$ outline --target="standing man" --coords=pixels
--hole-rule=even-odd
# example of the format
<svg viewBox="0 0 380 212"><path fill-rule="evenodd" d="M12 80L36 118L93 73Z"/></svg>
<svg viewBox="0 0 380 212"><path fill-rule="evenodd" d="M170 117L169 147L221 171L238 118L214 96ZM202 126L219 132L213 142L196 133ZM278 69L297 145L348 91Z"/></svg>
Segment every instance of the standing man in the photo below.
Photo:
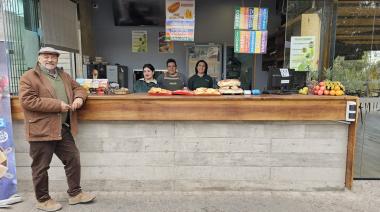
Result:
<svg viewBox="0 0 380 212"><path fill-rule="evenodd" d="M160 75L157 79L158 84L160 88L162 88L173 91L177 90L181 90L187 87L186 86L187 81L183 75L177 71L177 65L175 60L173 59L168 59L166 63L167 65L167 72L164 73Z"/></svg>
<svg viewBox="0 0 380 212"><path fill-rule="evenodd" d="M39 50L38 61L34 69L29 70L21 77L20 82L19 99L24 112L26 137L30 145L30 155L32 159L32 175L35 193L38 202L36 208L46 211L55 211L61 209L62 205L52 199L49 194L48 177L48 170L53 154L57 155L64 165L68 186L69 204L74 204L90 202L96 198L93 194L82 192L80 184L81 169L79 152L75 144L73 136L77 131L77 117L76 110L82 106L87 96L86 91L81 87L66 73L62 70L57 68L59 53L56 49L49 47L44 47Z"/></svg>

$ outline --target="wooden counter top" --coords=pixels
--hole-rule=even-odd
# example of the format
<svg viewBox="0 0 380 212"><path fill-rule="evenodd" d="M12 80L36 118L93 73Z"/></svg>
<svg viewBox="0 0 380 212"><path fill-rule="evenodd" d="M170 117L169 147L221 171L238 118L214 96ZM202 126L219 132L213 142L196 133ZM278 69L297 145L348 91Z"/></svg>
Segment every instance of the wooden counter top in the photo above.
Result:
<svg viewBox="0 0 380 212"><path fill-rule="evenodd" d="M273 120L329 120L336 121L345 119L346 101L356 101L358 97L348 96L324 96L302 95L271 95L249 96L238 95L232 96L149 96L145 94L132 94L128 95L102 96L89 96L84 107L79 112L79 119L82 120ZM23 119L22 111L17 98L13 96L12 101L12 115L13 119Z"/></svg>

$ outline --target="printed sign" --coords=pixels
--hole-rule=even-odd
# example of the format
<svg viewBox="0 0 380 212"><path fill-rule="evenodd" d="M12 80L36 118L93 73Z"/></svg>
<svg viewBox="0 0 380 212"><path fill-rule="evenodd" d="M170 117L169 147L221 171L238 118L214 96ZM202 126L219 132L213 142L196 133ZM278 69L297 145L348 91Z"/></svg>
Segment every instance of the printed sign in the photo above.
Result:
<svg viewBox="0 0 380 212"><path fill-rule="evenodd" d="M245 7L236 7L235 10L234 29L237 30L237 29L242 30L252 30L265 31L267 30L268 14L268 10L267 8Z"/></svg>
<svg viewBox="0 0 380 212"><path fill-rule="evenodd" d="M166 28L165 32L166 36L165 37L167 41L194 41L195 16L195 0L166 0Z"/></svg>
<svg viewBox="0 0 380 212"><path fill-rule="evenodd" d="M316 71L318 66L318 65L315 61L314 63L315 51L315 36L293 36L292 38L291 36L290 55L290 67L291 69L295 69L295 71Z"/></svg>
<svg viewBox="0 0 380 212"><path fill-rule="evenodd" d="M139 53L146 52L148 51L147 36L147 31L132 31L132 52L135 53Z"/></svg>
<svg viewBox="0 0 380 212"><path fill-rule="evenodd" d="M17 190L17 183L15 161L15 155L13 141L12 123L10 102L10 98L8 80L8 71L5 52L5 46L4 42L0 42L0 206L6 204L11 197L16 194Z"/></svg>
<svg viewBox="0 0 380 212"><path fill-rule="evenodd" d="M174 53L174 42L172 41L166 41L165 36L165 32L159 32L159 53Z"/></svg>
<svg viewBox="0 0 380 212"><path fill-rule="evenodd" d="M268 34L267 31L249 31L235 30L234 45L235 43L234 52L239 53L255 53L262 54L266 53L267 47L267 38Z"/></svg>

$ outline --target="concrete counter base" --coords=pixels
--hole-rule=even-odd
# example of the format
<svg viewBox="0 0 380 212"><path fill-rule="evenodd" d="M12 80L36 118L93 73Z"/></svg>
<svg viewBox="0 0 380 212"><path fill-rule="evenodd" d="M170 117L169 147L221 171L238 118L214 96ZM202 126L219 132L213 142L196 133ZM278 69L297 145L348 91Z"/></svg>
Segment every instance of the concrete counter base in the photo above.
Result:
<svg viewBox="0 0 380 212"><path fill-rule="evenodd" d="M345 186L346 158L347 153L348 125L341 123L328 121L144 121L81 121L79 125L79 133L75 140L81 152L82 174L82 185L86 190L109 191L215 191L292 190L308 191L315 190L342 190ZM28 154L29 146L24 137L23 122L15 120L13 124L16 152L17 174L19 182L19 191L31 191L33 187L31 179L31 160ZM60 161L55 156L48 174L51 181L50 187L52 191L61 191L67 189L64 170Z"/></svg>

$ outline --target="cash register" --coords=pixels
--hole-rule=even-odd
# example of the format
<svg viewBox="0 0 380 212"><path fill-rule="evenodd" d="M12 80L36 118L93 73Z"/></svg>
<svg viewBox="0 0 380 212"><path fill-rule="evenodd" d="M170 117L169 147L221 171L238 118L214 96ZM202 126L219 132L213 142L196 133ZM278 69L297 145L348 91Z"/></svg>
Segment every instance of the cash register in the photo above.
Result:
<svg viewBox="0 0 380 212"><path fill-rule="evenodd" d="M307 72L305 71L295 71L294 69L278 68L270 68L268 72L268 79L267 90L264 90L263 93L270 94L289 94L298 93L298 89L302 88L302 87L306 86L306 76Z"/></svg>

